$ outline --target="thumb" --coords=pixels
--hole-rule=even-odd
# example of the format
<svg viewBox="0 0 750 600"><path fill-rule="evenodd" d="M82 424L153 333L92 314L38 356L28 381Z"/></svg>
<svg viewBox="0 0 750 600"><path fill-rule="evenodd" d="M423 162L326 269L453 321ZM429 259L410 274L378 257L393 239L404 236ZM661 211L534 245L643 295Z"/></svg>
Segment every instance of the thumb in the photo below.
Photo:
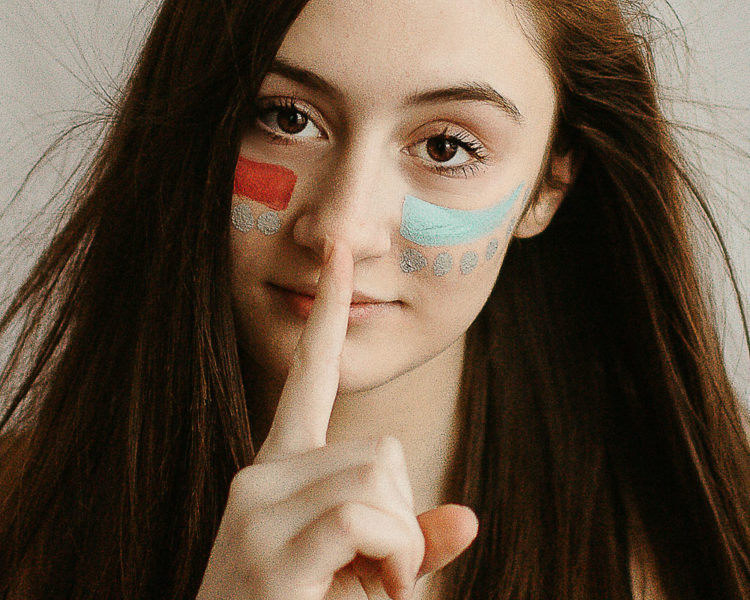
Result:
<svg viewBox="0 0 750 600"><path fill-rule="evenodd" d="M425 553L422 565L418 573L417 578L446 566L467 549L477 536L479 523L474 511L468 507L455 504L445 504L420 514L417 518L425 539Z"/></svg>

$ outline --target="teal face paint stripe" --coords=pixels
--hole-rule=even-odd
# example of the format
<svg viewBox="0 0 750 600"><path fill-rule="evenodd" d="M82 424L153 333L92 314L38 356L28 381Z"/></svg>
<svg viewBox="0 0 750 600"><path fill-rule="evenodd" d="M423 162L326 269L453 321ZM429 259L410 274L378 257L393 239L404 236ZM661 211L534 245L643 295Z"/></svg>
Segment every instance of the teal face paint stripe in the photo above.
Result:
<svg viewBox="0 0 750 600"><path fill-rule="evenodd" d="M522 183L510 196L493 207L477 210L464 210L447 208L426 202L415 197L407 195L403 205L400 233L406 239L422 246L449 246L467 243L483 237L496 229L500 224L510 208L518 199L524 186Z"/></svg>

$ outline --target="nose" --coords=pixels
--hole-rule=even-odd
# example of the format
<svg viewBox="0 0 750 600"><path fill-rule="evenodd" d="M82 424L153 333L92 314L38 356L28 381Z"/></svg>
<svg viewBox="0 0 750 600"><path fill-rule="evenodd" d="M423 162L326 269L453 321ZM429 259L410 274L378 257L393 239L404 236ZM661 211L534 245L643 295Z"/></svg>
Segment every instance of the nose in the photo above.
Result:
<svg viewBox="0 0 750 600"><path fill-rule="evenodd" d="M388 176L388 161L384 151L376 151L363 145L359 150L351 147L344 149L327 164L315 171L316 184L311 187L312 192L300 209L292 230L295 243L309 249L319 257L323 256L326 239L344 241L352 249L354 262L387 255L391 247L391 236L398 223L396 203L397 193L385 181L395 181L396 177Z"/></svg>

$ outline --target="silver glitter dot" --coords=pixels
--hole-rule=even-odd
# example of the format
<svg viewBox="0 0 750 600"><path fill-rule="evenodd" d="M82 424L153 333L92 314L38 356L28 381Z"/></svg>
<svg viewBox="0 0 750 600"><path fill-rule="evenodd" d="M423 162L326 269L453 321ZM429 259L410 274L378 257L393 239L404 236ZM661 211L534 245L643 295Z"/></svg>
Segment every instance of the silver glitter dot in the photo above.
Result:
<svg viewBox="0 0 750 600"><path fill-rule="evenodd" d="M246 233L252 230L254 225L254 219L249 205L244 203L238 204L233 207L231 213L231 220L234 227L241 232Z"/></svg>
<svg viewBox="0 0 750 600"><path fill-rule="evenodd" d="M258 217L257 224L258 229L265 235L269 236L279 232L281 225L281 221L277 212L267 212Z"/></svg>
<svg viewBox="0 0 750 600"><path fill-rule="evenodd" d="M466 251L463 255L460 262L460 268L461 272L465 275L470 273L474 270L478 263L478 256L476 252L470 251Z"/></svg>
<svg viewBox="0 0 750 600"><path fill-rule="evenodd" d="M508 224L506 233L507 237L511 237L514 233L515 228L516 224L516 218L514 217Z"/></svg>
<svg viewBox="0 0 750 600"><path fill-rule="evenodd" d="M492 260L496 253L498 249L499 243L497 239L493 239L489 241L486 251L486 259L488 262Z"/></svg>
<svg viewBox="0 0 750 600"><path fill-rule="evenodd" d="M401 268L404 273L411 273L419 271L427 266L427 261L423 255L415 249L408 248L401 253Z"/></svg>
<svg viewBox="0 0 750 600"><path fill-rule="evenodd" d="M433 269L435 275L440 277L445 275L451 271L453 264L453 259L451 255L447 252L442 252L436 256L434 264Z"/></svg>

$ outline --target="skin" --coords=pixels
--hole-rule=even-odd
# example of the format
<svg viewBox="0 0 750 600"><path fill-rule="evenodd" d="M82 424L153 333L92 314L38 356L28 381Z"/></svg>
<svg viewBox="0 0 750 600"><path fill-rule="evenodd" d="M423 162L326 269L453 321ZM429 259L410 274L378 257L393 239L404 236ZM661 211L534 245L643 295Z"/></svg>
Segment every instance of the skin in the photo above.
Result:
<svg viewBox="0 0 750 600"><path fill-rule="evenodd" d="M539 184L546 166L565 180L570 177L570 158L547 155L556 107L552 79L523 32L516 13L506 3L493 0L337 0L311 0L289 31L276 58L321 77L338 91L331 93L278 73L269 73L258 92L262 118L244 136L241 153L252 160L281 165L296 172L297 184L277 235L231 230L232 289L240 340L256 364L248 365L261 374L258 390L262 406L253 409L263 443L255 463L237 474L198 598L300 599L439 597L439 578L431 574L455 558L473 541L479 525L470 509L443 503L457 444L456 412L466 331L492 292L511 235L532 236L547 227L564 193ZM452 208L477 209L492 206L523 182L534 188L535 208L520 222L521 202L494 235L462 247L429 249L414 246L399 235L401 204L406 193ZM466 249L483 256L489 237L500 240L496 257L463 276L457 268L443 278L434 277L431 267L410 275L401 272L399 258L404 248L418 248L431 261L439 251L450 250L456 264ZM519 120L486 101L444 100L407 105L413 94L480 81L513 101L522 116ZM481 143L483 164L461 149L445 162L445 154L428 152L446 141L443 134ZM309 316L296 313L283 289L303 286L316 297ZM359 292L386 302L365 319L349 306ZM467 176L435 172L435 165L474 164ZM284 112L270 105L286 97ZM309 113L309 122L294 111Z"/></svg>

